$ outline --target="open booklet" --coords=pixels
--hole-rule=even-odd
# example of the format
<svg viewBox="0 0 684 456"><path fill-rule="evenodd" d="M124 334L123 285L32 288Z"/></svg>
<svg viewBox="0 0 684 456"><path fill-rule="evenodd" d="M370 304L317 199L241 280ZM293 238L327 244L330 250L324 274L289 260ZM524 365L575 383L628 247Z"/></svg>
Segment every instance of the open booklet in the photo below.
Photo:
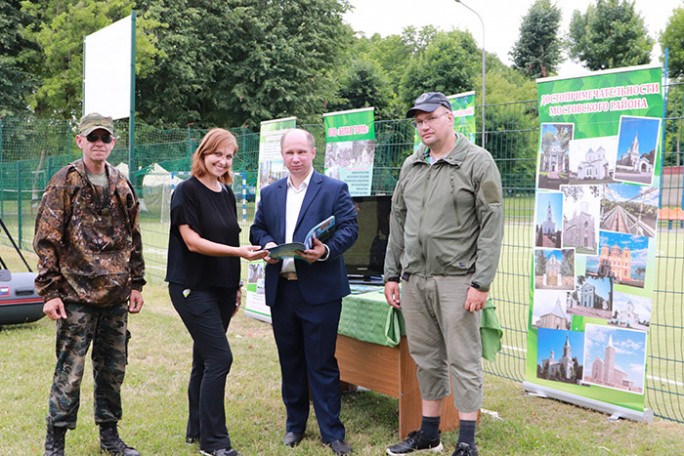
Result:
<svg viewBox="0 0 684 456"><path fill-rule="evenodd" d="M297 252L307 250L313 248L313 239L316 238L322 242L328 239L333 233L335 229L335 216L333 215L314 226L307 234L304 242L292 242L278 245L269 249L269 256L274 259L280 259L288 257L300 258Z"/></svg>

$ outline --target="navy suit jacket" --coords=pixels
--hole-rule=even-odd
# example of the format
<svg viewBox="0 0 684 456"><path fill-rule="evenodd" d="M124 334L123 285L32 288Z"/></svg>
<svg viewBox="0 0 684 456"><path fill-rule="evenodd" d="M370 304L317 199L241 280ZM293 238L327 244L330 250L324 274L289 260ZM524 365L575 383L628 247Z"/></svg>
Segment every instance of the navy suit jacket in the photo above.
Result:
<svg viewBox="0 0 684 456"><path fill-rule="evenodd" d="M314 171L305 195L293 235L293 242L303 242L310 229L331 215L335 216L335 230L332 236L324 242L331 252L325 261L318 261L311 264L301 260L295 260L295 267L302 296L307 303L316 305L340 299L350 293L346 269L342 255L357 240L358 230L355 208L346 183L323 175ZM268 242L285 243L286 217L287 177L263 188L254 221L250 229L250 243L264 247ZM267 305L271 306L275 304L279 277L283 261L276 264L267 264L265 272L265 300Z"/></svg>

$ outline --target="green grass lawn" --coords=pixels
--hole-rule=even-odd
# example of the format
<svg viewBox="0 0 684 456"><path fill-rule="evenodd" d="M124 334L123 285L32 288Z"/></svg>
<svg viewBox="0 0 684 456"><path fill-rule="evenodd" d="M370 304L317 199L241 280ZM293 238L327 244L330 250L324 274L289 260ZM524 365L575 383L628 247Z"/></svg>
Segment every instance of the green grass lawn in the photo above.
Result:
<svg viewBox="0 0 684 456"><path fill-rule="evenodd" d="M658 419L649 424L621 420L611 423L607 415L552 400L526 396L518 382L487 374L484 409L497 414L484 413L477 434L481 455L680 455L683 442L681 425ZM191 340L171 305L165 287L153 283L144 290L146 303L142 313L130 317L131 338L129 365L123 390L124 418L120 425L122 437L145 455L198 455L198 447L184 444L186 409L186 385L191 359ZM273 337L269 325L240 313L231 325L228 336L235 355L235 361L228 380L225 400L229 430L235 447L245 455L330 455L330 450L322 446L313 411L304 442L294 450L280 445L284 427L284 408L280 399L280 377ZM48 395L54 363L54 323L45 318L32 324L6 326L0 329L0 346L4 350L0 360L0 455L42 455ZM383 455L385 447L396 440L398 431L398 400L376 393L365 391L343 395L342 414L355 455ZM99 444L92 414L92 377L88 372L83 381L81 410L77 430L67 433L67 455L99 455ZM447 455L453 450L458 432L448 432L443 435ZM9 250L3 247L0 252L7 261L18 267Z"/></svg>

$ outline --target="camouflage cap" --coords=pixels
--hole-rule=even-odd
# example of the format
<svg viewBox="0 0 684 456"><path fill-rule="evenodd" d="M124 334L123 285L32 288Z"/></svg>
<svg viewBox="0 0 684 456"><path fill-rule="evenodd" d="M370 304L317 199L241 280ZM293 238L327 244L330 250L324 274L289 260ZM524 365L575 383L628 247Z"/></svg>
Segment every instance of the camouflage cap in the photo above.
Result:
<svg viewBox="0 0 684 456"><path fill-rule="evenodd" d="M112 135L114 134L114 126L112 117L104 116L98 113L89 113L81 118L79 126L79 135L85 136L98 129L103 129L107 131Z"/></svg>

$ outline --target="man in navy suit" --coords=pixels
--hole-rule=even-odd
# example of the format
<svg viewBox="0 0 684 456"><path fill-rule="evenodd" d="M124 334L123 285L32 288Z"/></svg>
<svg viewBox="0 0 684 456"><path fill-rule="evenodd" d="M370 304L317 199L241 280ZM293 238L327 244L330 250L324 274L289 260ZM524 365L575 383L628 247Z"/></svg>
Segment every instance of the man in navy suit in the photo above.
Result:
<svg viewBox="0 0 684 456"><path fill-rule="evenodd" d="M289 176L263 188L255 219L250 231L250 241L267 249L286 242L303 242L310 229L331 215L335 215L335 232L323 243L315 238L312 248L299 253L301 259L286 258L281 261L266 257L265 293L266 303L271 308L272 324L280 362L282 378L282 397L287 410L286 432L282 442L294 448L303 438L309 413L309 394L310 390L323 443L330 446L335 455L346 455L353 451L345 439L345 428L340 419L341 398L339 369L335 355L338 324L341 312L342 298L351 293L342 254L357 240L358 228L355 209L347 185L343 182L321 175L312 168L316 150L313 136L305 130L291 129L281 137L281 153Z"/></svg>

